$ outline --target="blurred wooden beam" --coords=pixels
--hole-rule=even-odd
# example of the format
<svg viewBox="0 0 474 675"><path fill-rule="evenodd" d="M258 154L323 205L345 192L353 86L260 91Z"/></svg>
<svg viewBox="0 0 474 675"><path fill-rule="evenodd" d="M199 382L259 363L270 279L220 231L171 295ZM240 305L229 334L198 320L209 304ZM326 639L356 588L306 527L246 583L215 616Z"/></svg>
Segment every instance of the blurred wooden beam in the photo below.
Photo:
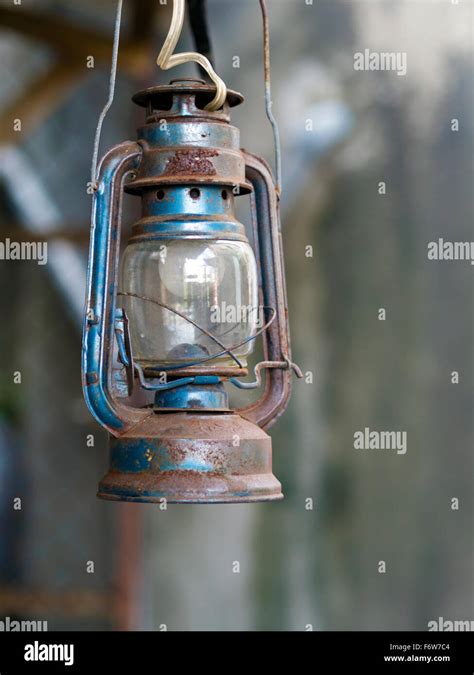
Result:
<svg viewBox="0 0 474 675"><path fill-rule="evenodd" d="M92 55L98 63L110 65L112 50L112 35L108 35L82 27L60 17L28 10L18 7L17 9L7 8L0 8L0 27L9 28L29 38L42 42L61 53L69 62L78 61L86 71L86 58ZM142 70L149 65L149 42L142 39L131 41L122 38L119 63L119 68L133 77L139 77Z"/></svg>
<svg viewBox="0 0 474 675"><path fill-rule="evenodd" d="M0 27L6 27L18 32L29 38L40 41L58 51L60 55L60 61L31 85L0 114L0 144L16 144L26 134L30 134L52 115L67 97L90 72L86 64L87 57L93 56L97 65L109 68L113 44L112 37L75 25L64 19L19 8L0 8ZM154 9L156 2L135 3L134 27L133 34L136 39L132 42L122 40L118 66L120 71L124 72L135 79L141 79L144 73L150 73L150 66L153 62L150 52ZM22 124L21 134L13 129L15 119L20 119Z"/></svg>
<svg viewBox="0 0 474 675"><path fill-rule="evenodd" d="M109 592L102 592L86 590L69 590L53 591L49 590L0 587L0 606L4 615L27 617L35 615L44 616L58 615L70 618L80 618L103 617L111 619L113 610L113 594Z"/></svg>
<svg viewBox="0 0 474 675"><path fill-rule="evenodd" d="M73 224L69 225L65 224L61 227L39 234L27 231L19 225L4 222L0 222L0 233L4 236L8 237L11 241L20 242L51 242L60 240L69 242L73 244L85 246L89 244L90 232L90 223L78 224Z"/></svg>

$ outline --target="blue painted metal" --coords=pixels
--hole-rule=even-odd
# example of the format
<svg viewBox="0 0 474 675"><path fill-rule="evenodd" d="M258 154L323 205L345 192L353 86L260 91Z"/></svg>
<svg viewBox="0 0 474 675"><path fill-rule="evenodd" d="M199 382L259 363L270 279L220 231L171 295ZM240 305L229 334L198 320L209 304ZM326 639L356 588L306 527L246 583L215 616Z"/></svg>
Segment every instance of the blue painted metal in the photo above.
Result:
<svg viewBox="0 0 474 675"><path fill-rule="evenodd" d="M220 377L214 376L203 376L199 377L191 378L192 382L177 389L173 388L166 391L157 391L155 398L155 410L161 410L171 409L180 410L212 410L229 411L229 403L228 396Z"/></svg>
<svg viewBox="0 0 474 675"><path fill-rule="evenodd" d="M172 185L162 187L158 191L154 188L144 188L142 194L142 218L133 226L131 242L146 239L164 239L188 237L203 239L214 239L219 238L243 241L247 241L244 226L236 219L234 211L234 196L231 189L216 185L205 186L201 185L181 186ZM192 198L193 191L199 190L199 198Z"/></svg>
<svg viewBox="0 0 474 675"><path fill-rule="evenodd" d="M142 417L142 413L118 405L111 393L111 368L115 323L115 302L117 283L117 264L120 236L121 189L126 174L138 168L141 157L141 147L134 143L124 143L110 150L101 163L97 190L94 196L87 288L86 308L83 331L82 367L83 389L86 402L91 412L100 424L113 433L118 433Z"/></svg>
<svg viewBox="0 0 474 675"><path fill-rule="evenodd" d="M180 389L192 385L197 391L199 387L211 385L220 385L222 381L218 375L194 376L172 378L168 381L163 381L162 377L165 371L162 371L155 375L145 375L143 369L139 364L135 363L134 368L138 376L141 387L145 390L160 393L168 392L175 389Z"/></svg>

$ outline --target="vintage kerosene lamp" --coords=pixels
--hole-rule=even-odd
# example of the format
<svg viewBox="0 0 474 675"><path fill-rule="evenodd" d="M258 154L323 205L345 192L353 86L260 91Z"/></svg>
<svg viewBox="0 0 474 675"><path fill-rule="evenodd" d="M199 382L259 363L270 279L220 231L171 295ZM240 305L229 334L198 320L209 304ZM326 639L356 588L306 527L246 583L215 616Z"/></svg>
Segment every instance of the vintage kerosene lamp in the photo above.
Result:
<svg viewBox="0 0 474 675"><path fill-rule="evenodd" d="M83 351L83 384L86 401L96 420L110 432L110 469L99 485L99 498L136 502L244 502L282 499L281 485L272 472L271 439L265 431L287 406L292 370L298 370L291 361L279 213L279 198L269 167L262 159L240 149L240 131L230 123L230 109L242 102L242 95L229 90L223 106L215 112L207 109L217 89L199 80L175 80L169 85L151 88L137 94L133 100L146 111L146 124L138 131L138 142L125 142L111 149L102 160L94 201ZM141 198L142 212L119 263L123 191ZM228 387L251 389L261 386L263 369L267 372L259 401L240 409L229 408ZM251 246L244 227L235 217L234 201L240 195L250 195L252 211ZM247 383L248 359L258 336L262 336L264 360L255 367L255 380ZM137 389L147 392L151 399L137 405Z"/></svg>

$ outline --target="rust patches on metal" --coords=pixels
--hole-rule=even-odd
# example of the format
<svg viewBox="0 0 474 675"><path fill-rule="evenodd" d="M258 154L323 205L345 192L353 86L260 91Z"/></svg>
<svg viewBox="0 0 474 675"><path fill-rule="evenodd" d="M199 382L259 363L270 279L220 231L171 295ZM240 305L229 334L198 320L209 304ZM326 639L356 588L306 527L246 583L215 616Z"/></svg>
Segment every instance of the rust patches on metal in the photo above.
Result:
<svg viewBox="0 0 474 675"><path fill-rule="evenodd" d="M86 386L91 386L97 384L99 381L99 376L97 372L87 372L85 376Z"/></svg>
<svg viewBox="0 0 474 675"><path fill-rule="evenodd" d="M163 175L170 176L215 176L217 172L210 158L215 157L219 155L218 151L204 148L195 148L191 149L178 149L173 157L169 159L166 169Z"/></svg>
<svg viewBox="0 0 474 675"><path fill-rule="evenodd" d="M281 486L271 472L271 442L267 434L258 427L233 413L200 415L192 413L180 413L168 415L155 415L147 419L128 436L130 443L130 452L137 452L137 459L141 459L134 438L148 439L142 450L147 463L140 462L140 469L136 471L119 471L117 464L104 478L99 489L99 495L106 499L121 499L127 501L159 502L165 498L168 503L218 503L282 499ZM127 456L127 438L118 441L118 447L112 441L112 455L118 451L117 459L123 451Z"/></svg>
<svg viewBox="0 0 474 675"><path fill-rule="evenodd" d="M166 470L153 475L147 472L132 474L124 474L120 472L111 471L101 485L107 487L108 482L125 490L131 490L137 496L146 495L147 501L154 502L164 498L170 503L190 501L195 502L230 501L239 501L232 493L248 490L248 477L244 475L231 475L215 471L203 472L191 470ZM164 496L150 497L148 493L158 491ZM114 499L114 495L103 494L106 499Z"/></svg>

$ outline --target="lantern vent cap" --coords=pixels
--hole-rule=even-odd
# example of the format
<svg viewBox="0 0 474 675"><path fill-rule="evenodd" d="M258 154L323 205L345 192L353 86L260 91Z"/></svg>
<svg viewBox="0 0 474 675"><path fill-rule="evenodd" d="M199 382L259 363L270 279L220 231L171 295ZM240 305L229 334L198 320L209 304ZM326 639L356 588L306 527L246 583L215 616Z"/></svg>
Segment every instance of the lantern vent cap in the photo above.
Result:
<svg viewBox="0 0 474 675"><path fill-rule="evenodd" d="M206 105L214 99L216 93L216 89L215 85L209 84L203 80L194 78L180 78L171 80L168 85L161 85L148 88L141 91L134 95L132 99L134 103L149 110L164 111L171 109L176 96L193 97L195 101L196 108L209 116L213 116L217 115L227 108L235 107L241 104L244 100L243 95L238 92L228 89L226 101L222 109L214 112L204 110Z"/></svg>

